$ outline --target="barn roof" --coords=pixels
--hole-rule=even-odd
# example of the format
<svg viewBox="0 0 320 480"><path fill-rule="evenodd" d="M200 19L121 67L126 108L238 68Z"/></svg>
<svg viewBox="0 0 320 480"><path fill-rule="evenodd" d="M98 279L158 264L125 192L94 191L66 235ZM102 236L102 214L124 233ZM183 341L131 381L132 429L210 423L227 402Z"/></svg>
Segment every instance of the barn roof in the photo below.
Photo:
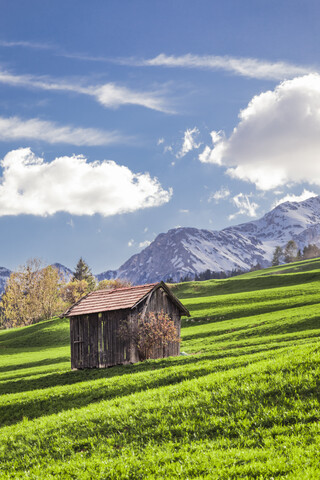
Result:
<svg viewBox="0 0 320 480"><path fill-rule="evenodd" d="M67 310L64 314L64 316L69 317L79 315L84 315L94 313L124 309L131 309L138 305L142 301L152 292L159 288L163 288L171 299L178 307L183 315L190 315L188 311L176 297L171 292L164 282L143 285L107 290L108 289L94 291L82 298Z"/></svg>

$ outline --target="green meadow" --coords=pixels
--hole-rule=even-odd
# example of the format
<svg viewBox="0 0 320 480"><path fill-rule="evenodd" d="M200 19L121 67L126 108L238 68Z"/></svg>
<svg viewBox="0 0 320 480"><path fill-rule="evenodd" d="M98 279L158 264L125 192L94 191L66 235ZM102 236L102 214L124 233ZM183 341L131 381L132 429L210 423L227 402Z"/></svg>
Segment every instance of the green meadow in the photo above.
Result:
<svg viewBox="0 0 320 480"><path fill-rule="evenodd" d="M191 312L191 318L183 318L181 356L100 370L70 371L69 323L66 319L53 319L27 327L0 331L0 479L7 479L227 479L320 479L320 340L320 258L250 273L229 279L184 283L172 286L173 292Z"/></svg>

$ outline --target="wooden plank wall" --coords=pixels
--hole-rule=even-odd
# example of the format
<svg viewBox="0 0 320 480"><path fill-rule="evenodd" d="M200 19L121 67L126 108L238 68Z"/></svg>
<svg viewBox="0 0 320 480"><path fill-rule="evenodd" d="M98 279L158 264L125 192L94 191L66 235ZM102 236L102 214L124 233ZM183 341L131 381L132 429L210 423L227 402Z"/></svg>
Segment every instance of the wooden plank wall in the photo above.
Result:
<svg viewBox="0 0 320 480"><path fill-rule="evenodd" d="M99 350L99 359L98 366L102 368L114 365L121 364L130 363L130 342L123 340L119 334L119 328L122 322L127 320L129 314L129 310L118 310L111 312L106 312L99 314L100 329Z"/></svg>
<svg viewBox="0 0 320 480"><path fill-rule="evenodd" d="M92 314L90 315L76 316L70 318L70 329L71 351L71 368L93 368L98 366L98 314Z"/></svg>
<svg viewBox="0 0 320 480"><path fill-rule="evenodd" d="M126 320L129 314L129 310L119 310L117 311L71 317L70 322L71 358L71 368L103 368L114 365L128 363L132 361L131 346L131 342L123 340L119 335L119 328L122 321Z"/></svg>

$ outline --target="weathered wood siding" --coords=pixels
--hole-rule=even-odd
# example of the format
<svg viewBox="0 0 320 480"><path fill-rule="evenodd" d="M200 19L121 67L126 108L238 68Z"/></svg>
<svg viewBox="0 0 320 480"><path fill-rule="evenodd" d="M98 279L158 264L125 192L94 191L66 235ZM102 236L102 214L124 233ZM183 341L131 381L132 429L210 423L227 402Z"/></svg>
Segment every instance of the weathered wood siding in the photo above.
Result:
<svg viewBox="0 0 320 480"><path fill-rule="evenodd" d="M117 311L107 312L71 317L70 322L71 358L71 367L79 369L86 368L103 368L114 365L132 362L131 357L136 358L131 353L131 347L130 342L126 342L122 340L119 334L119 327L122 321L127 319L129 313L126 309Z"/></svg>
<svg viewBox="0 0 320 480"><path fill-rule="evenodd" d="M158 288L148 297L133 310L127 309L84 315L70 317L71 362L71 367L76 369L91 368L104 368L118 364L133 363L139 361L138 352L132 341L124 341L119 334L119 328L122 322L126 321L133 322L137 322L139 314L151 312L160 313L162 310L171 317L175 324L180 339L181 317L179 308L174 304L162 288ZM159 345L154 348L151 357L155 359L170 356L175 356L180 354L180 342L170 342L167 346Z"/></svg>

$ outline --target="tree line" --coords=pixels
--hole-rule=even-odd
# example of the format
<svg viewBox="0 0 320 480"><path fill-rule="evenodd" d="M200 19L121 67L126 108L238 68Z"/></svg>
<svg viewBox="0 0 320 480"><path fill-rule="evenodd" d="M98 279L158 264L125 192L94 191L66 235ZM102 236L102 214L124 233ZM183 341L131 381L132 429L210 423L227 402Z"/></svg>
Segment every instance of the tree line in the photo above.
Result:
<svg viewBox="0 0 320 480"><path fill-rule="evenodd" d="M301 260L305 260L313 258L320 256L320 248L314 244L310 244L304 247L302 251L298 247L294 240L289 240L284 248L277 246L274 251L273 256L272 262L272 266L276 266L285 263L290 263Z"/></svg>
<svg viewBox="0 0 320 480"><path fill-rule="evenodd" d="M320 257L320 248L314 244L310 244L304 247L303 250L299 249L294 239L287 242L284 248L277 246L274 251L272 261L272 266L276 266L285 263L290 263L301 260L305 260L313 258ZM194 276L187 275L180 277L179 282L202 281L213 279L223 279L228 278L246 273L249 270L244 270L239 268L227 273L222 271L213 271L208 269ZM262 267L260 263L258 263L250 268L250 271L260 270ZM167 283L175 283L172 277L167 277Z"/></svg>
<svg viewBox="0 0 320 480"><path fill-rule="evenodd" d="M80 257L70 281L66 280L59 270L53 266L44 266L39 259L35 258L29 260L16 272L11 273L0 301L0 327L7 328L29 325L45 319L61 314L70 306L76 302L82 297L91 292L98 289L111 289L129 286L132 284L125 280L116 279L112 280L104 280L97 282L86 262Z"/></svg>

